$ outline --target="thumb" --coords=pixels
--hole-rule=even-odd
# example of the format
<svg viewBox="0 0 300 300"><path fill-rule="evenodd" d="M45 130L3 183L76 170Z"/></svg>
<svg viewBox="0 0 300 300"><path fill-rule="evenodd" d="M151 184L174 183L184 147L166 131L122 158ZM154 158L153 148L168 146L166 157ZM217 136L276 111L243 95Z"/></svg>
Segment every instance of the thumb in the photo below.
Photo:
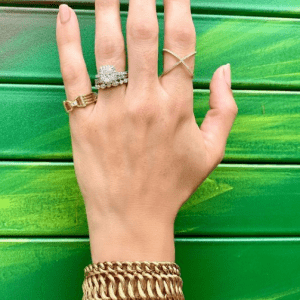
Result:
<svg viewBox="0 0 300 300"><path fill-rule="evenodd" d="M230 64L226 64L218 68L213 75L210 85L210 97L209 101L210 109L207 113L202 123L200 128L207 151L212 164L215 166L217 163L221 162L224 156L226 143L228 137L236 116L238 112L238 108L234 99L231 87L231 75Z"/></svg>

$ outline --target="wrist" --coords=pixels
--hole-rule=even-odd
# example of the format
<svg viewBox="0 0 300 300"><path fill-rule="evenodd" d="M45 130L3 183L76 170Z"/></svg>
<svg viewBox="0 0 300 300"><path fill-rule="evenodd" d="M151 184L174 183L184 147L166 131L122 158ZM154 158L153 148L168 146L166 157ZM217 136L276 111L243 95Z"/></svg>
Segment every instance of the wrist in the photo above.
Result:
<svg viewBox="0 0 300 300"><path fill-rule="evenodd" d="M160 224L154 221L134 220L126 223L111 219L106 221L102 220L92 224L89 221L89 232L92 262L95 263L107 261L142 261L175 262L174 226L173 224Z"/></svg>

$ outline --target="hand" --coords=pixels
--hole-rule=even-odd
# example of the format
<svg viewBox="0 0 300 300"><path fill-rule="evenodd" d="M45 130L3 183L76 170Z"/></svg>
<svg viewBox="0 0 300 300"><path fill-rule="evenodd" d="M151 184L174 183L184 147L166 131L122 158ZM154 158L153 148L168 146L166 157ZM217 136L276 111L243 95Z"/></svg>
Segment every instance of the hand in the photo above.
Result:
<svg viewBox="0 0 300 300"><path fill-rule="evenodd" d="M181 63L165 76L158 77L158 25L155 0L130 0L126 30L128 55L128 84L99 90L97 102L82 108L75 108L69 115L75 173L86 207L93 261L102 261L110 259L118 259L174 261L172 245L174 221L180 208L197 188L221 161L224 155L226 141L237 113L237 108L230 86L230 71L229 66L218 68L214 74L210 86L210 109L199 129L193 111L193 80L186 67ZM67 99L74 100L77 96L92 92L91 83L82 54L78 21L75 12L66 5L61 5L57 20L57 39L61 68ZM113 64L119 72L125 70L125 48L120 21L119 0L95 0L96 26L95 49L97 71L101 65ZM165 43L164 47L183 57L195 51L196 35L191 13L189 0L174 1L165 0ZM164 51L164 70L171 68L179 59ZM195 55L184 60L190 69L194 71ZM133 248L137 249L134 258L131 254ZM113 256L112 253L117 247L121 248Z"/></svg>

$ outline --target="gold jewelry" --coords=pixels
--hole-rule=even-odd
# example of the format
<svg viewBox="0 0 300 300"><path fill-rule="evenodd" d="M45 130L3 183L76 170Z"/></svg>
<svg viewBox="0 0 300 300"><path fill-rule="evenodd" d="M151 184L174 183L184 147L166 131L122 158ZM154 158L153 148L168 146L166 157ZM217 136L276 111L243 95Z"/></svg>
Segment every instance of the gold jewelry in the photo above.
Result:
<svg viewBox="0 0 300 300"><path fill-rule="evenodd" d="M161 76L165 75L175 68L175 67L181 63L186 66L186 67L192 76L193 77L194 75L192 71L190 69L186 64L184 61L184 60L193 55L197 53L196 51L182 58L181 59L178 55L171 51L167 49L163 49L163 51L166 51L174 56L180 60L173 66L173 67L168 70L163 72Z"/></svg>
<svg viewBox="0 0 300 300"><path fill-rule="evenodd" d="M116 261L108 262L106 261L102 263L90 264L84 269L85 277L82 288L84 294L82 300L107 299L107 300L116 299L120 300L139 299L169 299L184 300L184 296L182 290L183 282L180 276L180 268L175 262L150 262L146 261L124 262Z"/></svg>
<svg viewBox="0 0 300 300"><path fill-rule="evenodd" d="M68 100L63 101L63 104L66 111L68 113L73 110L74 107L85 107L89 104L93 103L97 101L97 94L92 92L92 93L87 94L78 96L74 101Z"/></svg>

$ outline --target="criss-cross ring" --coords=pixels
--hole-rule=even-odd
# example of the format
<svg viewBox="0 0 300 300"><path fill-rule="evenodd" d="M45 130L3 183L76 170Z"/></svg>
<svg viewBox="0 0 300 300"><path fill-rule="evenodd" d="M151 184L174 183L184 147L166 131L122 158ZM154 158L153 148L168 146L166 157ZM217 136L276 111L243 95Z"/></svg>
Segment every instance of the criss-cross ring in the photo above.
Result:
<svg viewBox="0 0 300 300"><path fill-rule="evenodd" d="M164 48L163 51L166 51L174 56L180 60L172 67L168 70L163 72L161 75L161 77L167 74L168 73L181 63L184 65L192 76L193 77L194 75L192 71L190 69L186 64L184 61L184 60L193 55L196 54L196 51L190 54L185 56L186 57L181 58L176 54L173 52L169 50Z"/></svg>

